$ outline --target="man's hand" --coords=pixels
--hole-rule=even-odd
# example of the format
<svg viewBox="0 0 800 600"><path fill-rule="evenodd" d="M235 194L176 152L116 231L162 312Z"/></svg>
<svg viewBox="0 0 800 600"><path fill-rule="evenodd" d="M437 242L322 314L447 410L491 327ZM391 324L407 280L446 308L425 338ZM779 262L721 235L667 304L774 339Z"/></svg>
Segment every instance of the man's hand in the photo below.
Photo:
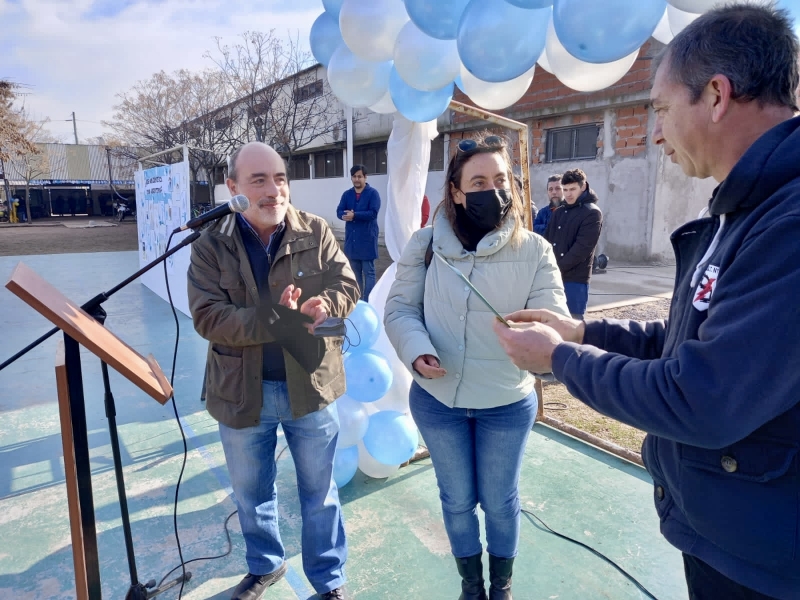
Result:
<svg viewBox="0 0 800 600"><path fill-rule="evenodd" d="M446 375L446 370L441 367L439 361L435 356L426 354L418 357L412 364L413 368L423 377L429 379L433 379L440 378Z"/></svg>
<svg viewBox="0 0 800 600"><path fill-rule="evenodd" d="M556 347L564 341L557 331L550 327L539 322L514 322L511 315L506 319L513 325L509 328L497 320L494 324L494 330L499 339L501 345L512 361L518 368L534 373L552 373L552 355ZM545 311L521 311L525 312L547 312Z"/></svg>
<svg viewBox="0 0 800 600"><path fill-rule="evenodd" d="M279 303L293 310L297 310L297 302L302 293L301 288L296 288L293 284L289 284L284 290L279 301Z"/></svg>
<svg viewBox="0 0 800 600"><path fill-rule="evenodd" d="M562 340L579 344L583 342L585 330L585 323L582 321L566 317L545 309L535 310L528 309L515 312L505 317L507 321L518 323L532 323L536 322L544 324L555 330L560 336Z"/></svg>
<svg viewBox="0 0 800 600"><path fill-rule="evenodd" d="M313 334L315 327L321 324L328 318L327 305L326 301L317 295L305 301L299 308L300 312L314 319L313 323L305 325L309 332ZM298 310L298 301L302 293L302 289L291 284L286 287L281 296L279 303L293 310Z"/></svg>
<svg viewBox="0 0 800 600"><path fill-rule="evenodd" d="M345 210L342 219L345 221L353 221L354 219L354 211L352 210Z"/></svg>

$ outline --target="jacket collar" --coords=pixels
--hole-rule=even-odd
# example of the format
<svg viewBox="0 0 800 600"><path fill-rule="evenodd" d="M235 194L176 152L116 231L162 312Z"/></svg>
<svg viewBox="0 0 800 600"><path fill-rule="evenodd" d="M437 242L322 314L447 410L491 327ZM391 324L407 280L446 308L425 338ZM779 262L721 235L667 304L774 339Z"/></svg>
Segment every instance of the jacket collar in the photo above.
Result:
<svg viewBox="0 0 800 600"><path fill-rule="evenodd" d="M800 117L795 117L777 125L763 134L742 156L727 177L714 191L710 204L710 213L714 216L756 206L769 197L788 182L800 176Z"/></svg>
<svg viewBox="0 0 800 600"><path fill-rule="evenodd" d="M275 259L287 253L284 248L287 244L297 242L302 239L310 237L314 234L310 227L291 203L288 207L284 222L286 227L281 245L276 253ZM237 247L243 244L239 230L236 226L236 214L230 214L216 223L209 231L209 235L216 237L233 251L237 251Z"/></svg>
<svg viewBox="0 0 800 600"><path fill-rule="evenodd" d="M458 239L443 209L436 212L433 224L433 238L435 249L448 259L461 259L472 253L466 250ZM499 228L486 235L479 243L474 254L479 257L489 256L497 252L509 242L513 233L515 220L513 217L508 217Z"/></svg>

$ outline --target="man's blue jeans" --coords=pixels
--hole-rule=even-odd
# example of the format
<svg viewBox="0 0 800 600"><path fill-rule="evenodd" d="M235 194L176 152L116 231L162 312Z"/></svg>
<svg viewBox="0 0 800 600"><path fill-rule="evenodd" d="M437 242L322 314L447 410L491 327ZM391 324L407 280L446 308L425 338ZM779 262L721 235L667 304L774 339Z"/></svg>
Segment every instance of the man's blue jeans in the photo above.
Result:
<svg viewBox="0 0 800 600"><path fill-rule="evenodd" d="M250 574L261 575L273 572L284 562L285 554L278 527L275 450L277 442L277 427L281 425L295 465L302 521L302 554L304 571L314 590L321 594L343 585L345 581L343 566L347 557L347 548L338 491L332 477L334 455L339 428L338 414L333 404L298 419L292 417L286 382L263 381L263 405L258 425L237 430L219 423L220 436L238 509L238 515L246 545L246 557Z"/></svg>
<svg viewBox="0 0 800 600"><path fill-rule="evenodd" d="M370 294L376 282L376 275L375 271L374 260L360 260L348 259L354 272L356 280L361 291L361 299L367 302Z"/></svg>
<svg viewBox="0 0 800 600"><path fill-rule="evenodd" d="M587 284L572 282L564 282L564 289L566 297L568 309L572 317L582 319L586 310L588 302L588 293L589 285Z"/></svg>
<svg viewBox="0 0 800 600"><path fill-rule="evenodd" d="M500 407L484 409L448 408L414 382L410 391L410 407L412 415L430 452L440 492L445 526L454 556L460 559L482 553L477 506L479 502L485 515L487 550L489 554L502 558L516 557L519 536L520 510L518 483L526 442L536 417L538 401L535 392L518 402Z"/></svg>

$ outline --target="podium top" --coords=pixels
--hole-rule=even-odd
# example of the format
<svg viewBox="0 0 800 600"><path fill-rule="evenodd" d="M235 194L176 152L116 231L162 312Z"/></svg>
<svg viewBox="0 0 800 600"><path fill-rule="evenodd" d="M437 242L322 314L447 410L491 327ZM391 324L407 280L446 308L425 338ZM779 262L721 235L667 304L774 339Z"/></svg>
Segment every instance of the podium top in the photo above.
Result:
<svg viewBox="0 0 800 600"><path fill-rule="evenodd" d="M173 390L163 372L153 356L144 357L103 326L21 261L14 270L6 286L11 291L80 344L88 349L154 399L163 404L172 396Z"/></svg>

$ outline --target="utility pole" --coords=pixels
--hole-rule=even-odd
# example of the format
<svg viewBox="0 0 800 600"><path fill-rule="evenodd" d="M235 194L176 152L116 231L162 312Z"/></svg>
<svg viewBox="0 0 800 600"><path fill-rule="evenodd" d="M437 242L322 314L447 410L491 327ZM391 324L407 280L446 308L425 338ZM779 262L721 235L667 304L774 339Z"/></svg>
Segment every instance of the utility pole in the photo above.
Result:
<svg viewBox="0 0 800 600"><path fill-rule="evenodd" d="M72 112L72 118L74 134L75 144L77 145L79 144L77 131L76 122L75 112Z"/></svg>

